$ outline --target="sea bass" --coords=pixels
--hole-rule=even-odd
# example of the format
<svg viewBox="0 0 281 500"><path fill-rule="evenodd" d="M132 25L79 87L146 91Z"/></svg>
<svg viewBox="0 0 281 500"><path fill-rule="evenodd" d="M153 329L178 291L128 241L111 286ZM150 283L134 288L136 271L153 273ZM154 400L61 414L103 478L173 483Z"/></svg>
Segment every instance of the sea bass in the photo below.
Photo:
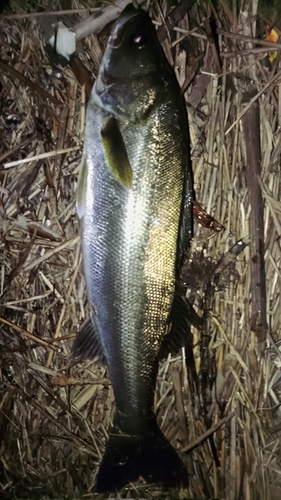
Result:
<svg viewBox="0 0 281 500"><path fill-rule="evenodd" d="M188 330L187 312L182 292L178 283L181 263L189 242L192 228L192 201L193 195L189 151L189 137L186 110L176 78L166 59L149 16L144 10L136 9L130 3L121 14L113 27L97 78L88 103L85 138L85 151L86 163L83 168L79 189L79 209L82 220L83 256L88 298L92 306L91 318L82 328L74 342L73 352L76 357L93 358L98 354L106 361L113 387L117 409L112 434L108 442L97 477L97 491L114 491L142 476L147 482L160 482L167 488L187 485L187 472L177 453L158 428L153 407L158 361L173 346L179 348L182 341L175 328L175 320L180 317L179 327L185 334ZM167 335L168 325L172 323L171 331Z"/></svg>

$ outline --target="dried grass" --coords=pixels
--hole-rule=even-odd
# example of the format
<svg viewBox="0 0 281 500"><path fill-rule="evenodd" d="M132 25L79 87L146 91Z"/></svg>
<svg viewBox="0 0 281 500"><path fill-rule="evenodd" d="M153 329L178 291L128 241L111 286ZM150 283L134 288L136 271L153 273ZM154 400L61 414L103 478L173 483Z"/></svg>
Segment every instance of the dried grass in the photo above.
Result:
<svg viewBox="0 0 281 500"><path fill-rule="evenodd" d="M194 331L194 354L199 380L199 395L190 390L194 385L184 353L169 358L160 365L157 386L156 405L159 424L168 438L182 454L190 475L190 485L187 491L172 494L142 483L133 484L119 495L126 497L160 497L250 499L275 500L280 498L281 487L280 462L281 401L280 307L280 134L281 114L279 56L271 66L264 50L270 47L262 42L259 47L250 40L252 24L249 16L240 14L235 2L220 1L217 12L208 0L195 4L173 32L172 39L165 43L169 59L175 58L178 79L184 88L189 114L195 188L197 199L226 229L218 234L196 224L190 258L185 272L188 296L204 319L202 332ZM49 68L36 18L0 19L0 100L0 236L0 292L1 399L0 407L0 498L97 498L91 490L112 422L114 407L113 393L106 369L92 362L72 366L68 358L72 340L87 315L86 289L81 264L79 222L75 213L75 192L83 139L86 97L69 68ZM248 242L250 209L248 196L246 148L241 119L245 110L241 104L243 93L252 85L258 92L261 121L261 184L264 201L267 338L266 343L260 343L250 327L251 307L250 251L247 247L240 254L231 248L240 238ZM97 37L91 35L84 41L87 54L81 57L90 70L96 63ZM219 58L206 19L215 17L218 25ZM15 14L25 13L15 0L10 3ZM164 17L168 8L165 1L160 6ZM80 3L72 0L70 7L80 9ZM153 14L160 12L156 3Z"/></svg>

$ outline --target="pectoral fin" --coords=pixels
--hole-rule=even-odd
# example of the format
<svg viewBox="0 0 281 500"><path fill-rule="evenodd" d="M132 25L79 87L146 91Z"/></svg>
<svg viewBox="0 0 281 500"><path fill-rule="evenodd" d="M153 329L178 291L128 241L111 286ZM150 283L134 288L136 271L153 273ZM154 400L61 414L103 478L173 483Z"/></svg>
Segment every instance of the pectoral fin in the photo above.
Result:
<svg viewBox="0 0 281 500"><path fill-rule="evenodd" d="M132 184L132 169L128 157L125 144L117 122L115 118L111 117L106 123L101 131L101 135L105 158L110 169L113 175L120 183L126 187L130 187Z"/></svg>

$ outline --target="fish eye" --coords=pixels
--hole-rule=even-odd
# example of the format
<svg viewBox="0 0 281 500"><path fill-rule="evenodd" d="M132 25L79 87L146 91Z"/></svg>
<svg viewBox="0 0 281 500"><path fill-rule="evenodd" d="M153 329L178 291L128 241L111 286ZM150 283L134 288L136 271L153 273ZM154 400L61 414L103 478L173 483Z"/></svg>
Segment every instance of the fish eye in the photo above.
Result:
<svg viewBox="0 0 281 500"><path fill-rule="evenodd" d="M138 34L132 36L131 41L132 45L136 46L137 47L142 47L148 40L148 36L142 33L138 33Z"/></svg>

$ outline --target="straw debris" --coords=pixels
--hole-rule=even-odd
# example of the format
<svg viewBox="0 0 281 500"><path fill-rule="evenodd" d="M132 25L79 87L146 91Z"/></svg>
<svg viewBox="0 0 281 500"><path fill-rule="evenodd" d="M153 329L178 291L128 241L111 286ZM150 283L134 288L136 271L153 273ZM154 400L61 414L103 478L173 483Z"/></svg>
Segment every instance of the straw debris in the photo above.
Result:
<svg viewBox="0 0 281 500"><path fill-rule="evenodd" d="M266 25L275 22L274 11L258 9L252 17L252 7L258 3L221 0L181 2L175 17L168 20L169 3L165 0L148 5L183 90L189 116L195 193L197 201L218 225L204 227L196 221L190 253L183 274L187 296L199 315L202 326L193 329L193 354L183 351L160 362L156 398L157 419L164 433L181 455L188 470L190 481L188 491L164 493L158 485L148 487L143 481L129 486L119 495L128 498L218 498L254 500L276 500L281 494L280 456L281 402L280 297L281 261L280 158L281 90L280 44L266 41ZM69 358L72 341L89 312L82 266L79 222L75 207L77 179L82 152L86 102L91 80L95 78L108 31L92 34L80 42L79 59L85 69L85 87L76 79L74 65L59 66L51 62L45 50L40 15L33 16L32 3L13 0L0 18L0 353L0 498L98 498L92 489L114 416L114 397L107 369L95 361L74 364ZM55 15L74 24L87 17L86 4L75 0L50 2L44 0L41 4L47 19L52 9L58 11ZM253 312L253 249L260 248L266 293L260 297L263 310ZM249 172L249 154L258 144L250 144L245 124L259 132L260 175L252 178L263 202L252 197ZM251 216L258 209L264 224L264 246L257 247L257 233L252 229ZM261 337L251 326L251 316L259 311L266 322ZM260 122L251 123L256 113L246 114L255 107L259 111ZM244 105L243 96L252 89L256 94ZM277 55L271 63L268 55L274 50Z"/></svg>

